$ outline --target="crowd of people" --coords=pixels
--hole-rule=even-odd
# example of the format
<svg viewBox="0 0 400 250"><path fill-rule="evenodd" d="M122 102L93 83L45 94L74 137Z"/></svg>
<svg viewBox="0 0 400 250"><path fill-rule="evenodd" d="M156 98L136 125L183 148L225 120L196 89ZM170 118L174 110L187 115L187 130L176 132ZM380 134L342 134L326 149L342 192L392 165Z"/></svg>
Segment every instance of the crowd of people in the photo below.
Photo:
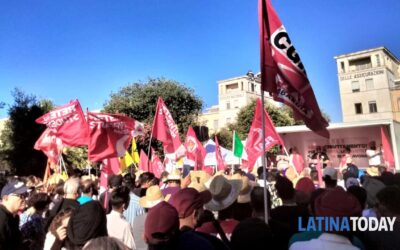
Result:
<svg viewBox="0 0 400 250"><path fill-rule="evenodd" d="M97 176L81 175L77 170L64 181L60 178L52 183L44 183L35 176L23 177L13 176L3 177L1 182L0 227L0 249L192 249L294 249L400 249L400 175L384 171L373 177L350 164L339 169L328 166L323 169L323 184L313 177L309 168L304 168L298 176L290 177L275 169L265 169L265 183L263 166L256 169L256 173L248 173L238 168L218 172L212 176L203 171L190 171L188 175L182 177L182 171L175 169L170 173L164 173L159 180L151 172L139 172L109 176L107 190L101 190ZM350 217L396 217L394 230L389 232L369 231L362 232L324 231L298 231L306 226L298 223L307 223L308 218L317 216ZM267 192L267 215L264 208L264 185Z"/></svg>

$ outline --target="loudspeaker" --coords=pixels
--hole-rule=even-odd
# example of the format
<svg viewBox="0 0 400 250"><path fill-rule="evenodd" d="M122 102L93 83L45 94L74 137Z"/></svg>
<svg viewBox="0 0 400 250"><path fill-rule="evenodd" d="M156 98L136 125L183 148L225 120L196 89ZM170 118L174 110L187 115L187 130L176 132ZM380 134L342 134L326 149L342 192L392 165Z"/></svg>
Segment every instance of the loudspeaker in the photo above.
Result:
<svg viewBox="0 0 400 250"><path fill-rule="evenodd" d="M208 140L209 138L209 131L208 127L204 126L194 126L193 129L194 130L197 137L199 141L203 142Z"/></svg>

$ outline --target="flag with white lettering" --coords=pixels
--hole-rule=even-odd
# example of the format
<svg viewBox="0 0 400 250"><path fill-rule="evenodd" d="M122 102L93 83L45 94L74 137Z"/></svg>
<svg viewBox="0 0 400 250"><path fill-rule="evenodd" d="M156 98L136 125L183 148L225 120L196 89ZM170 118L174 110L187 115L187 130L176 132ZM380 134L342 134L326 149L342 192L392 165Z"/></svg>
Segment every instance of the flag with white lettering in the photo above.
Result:
<svg viewBox="0 0 400 250"><path fill-rule="evenodd" d="M185 153L185 149L180 140L178 128L175 123L170 112L161 97L159 97L158 100L152 129L152 133L154 137L163 143L164 149L166 156L173 155L175 159L181 158Z"/></svg>
<svg viewBox="0 0 400 250"><path fill-rule="evenodd" d="M74 100L68 104L57 108L51 111L36 119L36 123L45 124L49 128L53 130L58 138L62 140L63 144L67 146L80 146L88 144L88 134L87 123L84 116L81 106L78 100Z"/></svg>
<svg viewBox="0 0 400 250"><path fill-rule="evenodd" d="M48 158L51 163L56 164L58 163L58 160L64 146L61 139L59 139L56 135L55 131L51 130L53 129L46 128L46 129L38 139L34 145L34 149L43 151L44 153Z"/></svg>
<svg viewBox="0 0 400 250"><path fill-rule="evenodd" d="M248 162L249 172L253 169L255 163L259 157L264 155L264 153L270 149L273 145L279 144L283 145L283 142L279 135L276 131L274 126L267 112L263 108L260 99L257 99L256 104L255 114L253 120L246 142L245 150L248 156ZM264 112L265 148L265 152L263 152L262 127L262 113L260 112Z"/></svg>
<svg viewBox="0 0 400 250"><path fill-rule="evenodd" d="M269 92L276 101L282 102L292 108L295 118L303 120L308 128L320 135L329 138L329 133L326 128L329 124L323 117L320 110L312 88L309 81L303 64L278 16L272 6L270 0L259 0L260 43L261 55L260 54L261 62L261 85L263 90Z"/></svg>
<svg viewBox="0 0 400 250"><path fill-rule="evenodd" d="M202 170L202 169L204 165L204 160L206 153L206 152L202 144L197 138L195 132L191 126L189 126L185 140L186 156L189 161L189 162L193 163L194 168L195 172L197 170Z"/></svg>
<svg viewBox="0 0 400 250"><path fill-rule="evenodd" d="M156 176L154 177L160 178L161 176L161 175L165 169L165 168L159 157L156 153L154 149L152 147L151 150L151 160L149 172L153 173Z"/></svg>
<svg viewBox="0 0 400 250"><path fill-rule="evenodd" d="M99 161L107 158L120 157L124 156L126 151L128 148L132 138L132 131L134 130L135 120L127 116L114 114L96 113L88 112L89 133L90 137L88 149L89 160L94 161Z"/></svg>

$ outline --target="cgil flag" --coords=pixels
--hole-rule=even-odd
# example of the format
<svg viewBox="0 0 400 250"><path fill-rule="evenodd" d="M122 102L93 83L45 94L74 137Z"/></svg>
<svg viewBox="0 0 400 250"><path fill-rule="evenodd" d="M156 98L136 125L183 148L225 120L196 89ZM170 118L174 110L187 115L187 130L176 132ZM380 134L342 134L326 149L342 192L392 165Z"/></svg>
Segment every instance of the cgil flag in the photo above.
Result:
<svg viewBox="0 0 400 250"><path fill-rule="evenodd" d="M221 151L217 137L216 135L215 138L215 153L217 164L217 169L218 171L223 170L225 170L225 166L224 161L222 157Z"/></svg>
<svg viewBox="0 0 400 250"><path fill-rule="evenodd" d="M243 149L244 147L240 138L236 131L234 131L233 138L233 153L236 157L241 158L243 153Z"/></svg>
<svg viewBox="0 0 400 250"><path fill-rule="evenodd" d="M260 48L261 85L263 90L269 92L275 100L284 103L292 108L295 118L303 120L308 128L320 135L329 138L329 133L326 128L329 124L323 117L320 110L312 88L309 81L303 64L278 16L272 6L270 0L259 0Z"/></svg>
<svg viewBox="0 0 400 250"><path fill-rule="evenodd" d="M161 175L165 169L165 168L159 157L156 153L154 149L152 147L151 150L151 159L149 172L153 173L156 176L154 177L160 178L161 176Z"/></svg>
<svg viewBox="0 0 400 250"><path fill-rule="evenodd" d="M84 116L81 106L78 100L74 100L69 103L63 106L57 108L51 111L36 119L36 123L45 124L48 128L53 130L57 138L61 139L64 145L74 147L72 146L77 146L88 145L88 134L87 123Z"/></svg>
<svg viewBox="0 0 400 250"><path fill-rule="evenodd" d="M148 157L144 151L142 149L140 152L140 156L139 169L144 172L148 172L149 170L149 161Z"/></svg>
<svg viewBox="0 0 400 250"><path fill-rule="evenodd" d="M127 149L128 149L132 136L132 131L134 130L135 120L127 116L115 114L97 113L88 112L87 116L89 124L89 132L90 138L88 148L88 157L90 161L98 161L109 158L124 156Z"/></svg>
<svg viewBox="0 0 400 250"><path fill-rule="evenodd" d="M156 111L152 128L152 133L155 138L163 143L164 151L165 155L174 158L174 160L181 158L185 153L185 149L180 140L178 128L174 121L170 112L161 97L159 97L157 103Z"/></svg>
<svg viewBox="0 0 400 250"><path fill-rule="evenodd" d="M197 138L195 132L191 126L189 126L185 140L186 156L189 161L193 162L194 166L194 170L202 170L202 169L204 165L204 159L206 154L206 150L204 148L202 144Z"/></svg>
<svg viewBox="0 0 400 250"><path fill-rule="evenodd" d="M258 158L264 154L263 150L262 133L262 112L264 112L264 119L265 143L265 151L269 150L272 147L277 144L283 145L283 142L279 135L276 131L274 126L267 112L263 108L259 97L256 102L256 106L255 113L251 127L248 136L246 143L245 149L248 156L248 162L249 172L252 171L254 165Z"/></svg>
<svg viewBox="0 0 400 250"><path fill-rule="evenodd" d="M54 164L57 164L63 148L64 146L61 139L56 136L56 132L49 128L46 128L45 130L35 143L34 148L34 149L43 151L43 153L47 156L49 161Z"/></svg>

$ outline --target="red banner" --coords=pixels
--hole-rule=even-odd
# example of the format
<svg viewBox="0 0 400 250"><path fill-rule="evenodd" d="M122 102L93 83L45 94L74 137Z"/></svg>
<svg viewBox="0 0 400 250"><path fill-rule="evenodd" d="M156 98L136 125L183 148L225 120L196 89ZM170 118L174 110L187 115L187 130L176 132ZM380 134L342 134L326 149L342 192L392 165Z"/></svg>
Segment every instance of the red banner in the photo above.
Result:
<svg viewBox="0 0 400 250"><path fill-rule="evenodd" d="M120 165L119 160L116 156L115 158L104 159L102 162L101 174L100 179L100 186L107 188L108 186L107 184L109 176L110 176L114 174L119 174L120 170Z"/></svg>
<svg viewBox="0 0 400 250"><path fill-rule="evenodd" d="M206 154L206 152L202 144L197 138L195 133L192 127L190 126L189 126L186 137L185 141L186 155L187 159L193 162L194 164L194 170L202 170L204 163L204 158Z"/></svg>
<svg viewBox="0 0 400 250"><path fill-rule="evenodd" d="M47 128L46 129L39 138L36 142L34 146L34 149L43 151L46 156L48 157L49 161L55 164L59 163L58 162L59 157L62 152L63 146L62 140L57 137L55 132L51 129Z"/></svg>
<svg viewBox="0 0 400 250"><path fill-rule="evenodd" d="M321 113L312 88L310 84L303 64L278 16L272 6L269 0L259 0L260 43L261 54L260 59L262 89L269 92L275 100L282 102L292 108L296 119L301 119L305 122L306 126L318 134L325 137L329 138L329 133L326 128L329 124L323 117Z"/></svg>
<svg viewBox="0 0 400 250"><path fill-rule="evenodd" d="M124 156L132 138L132 131L134 130L135 120L129 117L123 115L99 113L94 113L88 112L89 132L90 137L88 149L89 160L94 161L98 161L109 158Z"/></svg>
<svg viewBox="0 0 400 250"><path fill-rule="evenodd" d="M162 173L165 169L164 166L159 157L152 148L151 151L152 156L151 157L151 161L150 172L151 172L158 178L160 178Z"/></svg>
<svg viewBox="0 0 400 250"><path fill-rule="evenodd" d="M164 147L164 151L166 155L175 155L174 159L178 159L185 155L185 149L180 140L178 128L175 123L170 112L161 97L159 97L158 100L152 129L152 133L155 138L162 142Z"/></svg>
<svg viewBox="0 0 400 250"><path fill-rule="evenodd" d="M395 165L394 157L391 145L386 128L385 129L382 125L381 130L381 137L383 152L383 159L388 169L386 170L391 171L394 169Z"/></svg>
<svg viewBox="0 0 400 250"><path fill-rule="evenodd" d="M142 149L140 152L140 156L139 169L143 171L144 172L148 172L149 170L149 161L148 156L144 152Z"/></svg>
<svg viewBox="0 0 400 250"><path fill-rule="evenodd" d="M49 128L55 131L55 135L62 140L63 144L67 146L79 146L88 144L88 135L87 124L82 111L80 104L78 100L74 100L68 104L53 110L36 119L36 123L45 124Z"/></svg>
<svg viewBox="0 0 400 250"><path fill-rule="evenodd" d="M260 99L257 99L255 113L251 127L248 136L246 143L245 149L247 153L248 157L248 163L249 171L251 171L254 165L258 158L264 154L263 150L262 135L262 112L264 112L265 138L265 151L269 150L273 146L277 144L283 145L283 142L279 135L276 131L274 126L267 112L263 108Z"/></svg>
<svg viewBox="0 0 400 250"><path fill-rule="evenodd" d="M217 137L215 135L215 152L217 163L217 169L218 171L223 170L225 170L225 165L221 154L221 150L219 145Z"/></svg>

